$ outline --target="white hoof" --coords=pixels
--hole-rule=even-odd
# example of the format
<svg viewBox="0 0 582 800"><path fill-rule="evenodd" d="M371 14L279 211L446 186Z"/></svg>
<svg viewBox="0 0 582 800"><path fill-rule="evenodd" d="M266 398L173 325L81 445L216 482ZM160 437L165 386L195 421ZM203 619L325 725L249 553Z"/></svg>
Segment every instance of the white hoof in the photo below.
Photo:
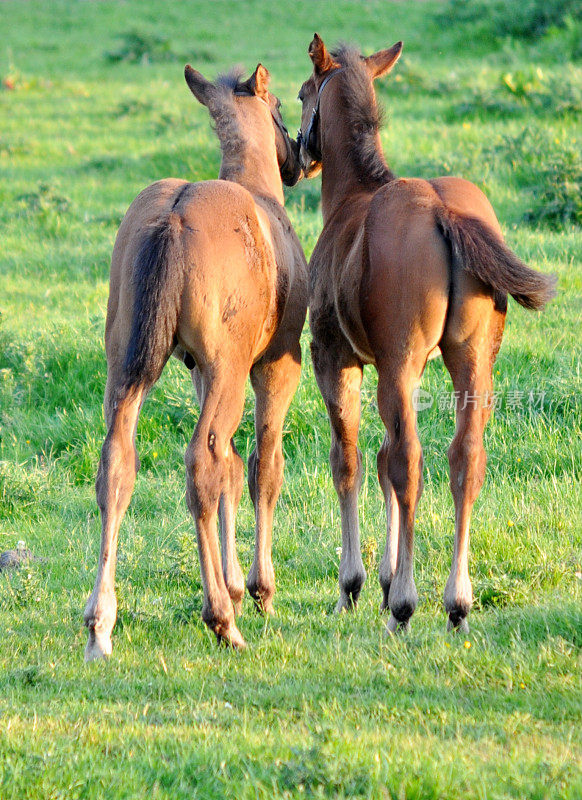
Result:
<svg viewBox="0 0 582 800"><path fill-rule="evenodd" d="M89 638L86 647L84 656L86 664L95 660L108 658L112 652L112 644L111 637L103 633L98 633L90 629L89 632Z"/></svg>

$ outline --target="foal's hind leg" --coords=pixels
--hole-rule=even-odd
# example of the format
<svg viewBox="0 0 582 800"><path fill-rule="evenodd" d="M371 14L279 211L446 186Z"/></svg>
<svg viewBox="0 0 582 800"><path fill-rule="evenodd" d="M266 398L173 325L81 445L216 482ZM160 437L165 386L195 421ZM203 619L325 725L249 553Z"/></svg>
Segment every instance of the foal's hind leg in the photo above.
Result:
<svg viewBox="0 0 582 800"><path fill-rule="evenodd" d="M388 462L390 447L390 440L386 434L377 458L378 477L384 495L387 521L386 542L384 551L379 568L379 578L383 593L381 608L383 611L389 609L389 596L390 588L396 569L398 548L399 520L398 500L389 477Z"/></svg>
<svg viewBox="0 0 582 800"><path fill-rule="evenodd" d="M256 397L255 417L256 447L249 459L249 488L255 511L256 526L254 559L247 580L247 587L259 610L268 613L272 613L272 600L275 589L275 578L271 555L272 529L275 506L282 486L284 462L282 447L282 429L289 406L299 380L301 356L299 347L296 343L291 349L268 355L255 364L251 372L251 381Z"/></svg>
<svg viewBox="0 0 582 800"><path fill-rule="evenodd" d="M415 512L422 490L422 451L416 428L416 413L412 404L412 391L422 372L426 354L419 353L416 369L410 363L402 365L379 365L378 398L379 411L387 431L388 444L385 455L389 482L398 501L398 542L396 568L390 583L388 602L391 613L387 629L392 633L399 629L405 630L416 607L418 598L413 576L413 553Z"/></svg>
<svg viewBox="0 0 582 800"><path fill-rule="evenodd" d="M116 556L119 527L130 501L139 464L134 442L139 412L146 392L144 385L128 390L121 398L116 398L117 390L110 374L106 391L105 409L108 432L102 448L96 483L97 501L101 512L102 528L101 548L97 575L93 591L86 605L84 618L89 634L85 655L86 661L109 656L112 650L111 635L116 620L117 606L115 591L115 578Z"/></svg>
<svg viewBox="0 0 582 800"><path fill-rule="evenodd" d="M234 607L235 613L240 615L245 589L244 576L237 556L235 531L236 525L236 514L241 497L244 484L244 463L231 438L230 447L227 488L222 493L219 504L219 520L223 574L226 586Z"/></svg>
<svg viewBox="0 0 582 800"><path fill-rule="evenodd" d="M339 571L340 596L336 608L336 613L356 606L366 575L361 556L358 511L358 498L362 473L362 456L357 444L360 419L360 393L363 374L362 364L338 328L336 337L332 331L323 346L314 338L311 348L315 375L329 415L331 427L331 443L330 460L334 484L339 499L341 515L342 547ZM317 332L317 326L312 326L315 337Z"/></svg>
<svg viewBox="0 0 582 800"><path fill-rule="evenodd" d="M235 532L236 514L241 497L244 483L244 464L231 438L231 451L229 457L228 479L220 499L218 512L219 520L223 576L236 613L242 612L242 604L245 588L244 576L237 557ZM204 401L204 385L200 371L195 367L192 371L192 378L201 408Z"/></svg>
<svg viewBox="0 0 582 800"><path fill-rule="evenodd" d="M448 452L450 468L450 484L455 506L455 535L452 565L444 594L444 603L448 618L448 629L468 630L467 616L473 603L472 588L468 570L469 531L472 508L484 481L486 462L486 455L483 443L483 431L489 417L492 386L492 368L500 344L504 318L502 314L486 315L482 312L479 316L483 322L471 337L459 343L453 342L450 337L441 344L444 361L451 375L457 396L456 432ZM490 319L489 331L485 326Z"/></svg>
<svg viewBox="0 0 582 800"><path fill-rule="evenodd" d="M215 372L204 379L205 391L200 417L194 434L185 454L187 486L187 503L195 522L204 594L202 617L204 621L215 633L218 639L237 647L244 647L245 643L235 624L233 605L227 589L224 577L216 525L220 497L229 489L231 460L231 438L240 421L244 402L245 373L227 375ZM236 359L225 358L225 363L236 363Z"/></svg>

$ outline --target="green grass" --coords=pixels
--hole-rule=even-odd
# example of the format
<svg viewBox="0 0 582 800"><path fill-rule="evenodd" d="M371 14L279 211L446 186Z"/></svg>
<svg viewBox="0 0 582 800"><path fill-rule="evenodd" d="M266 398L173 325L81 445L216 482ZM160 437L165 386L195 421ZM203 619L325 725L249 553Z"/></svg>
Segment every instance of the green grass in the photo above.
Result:
<svg viewBox="0 0 582 800"><path fill-rule="evenodd" d="M43 560L0 578L0 798L330 798L577 798L581 796L582 476L581 344L582 292L580 209L582 71L576 5L529 2L506 28L501 0L459 2L357 2L231 3L45 2L0 2L0 226L0 552L23 540ZM183 453L198 417L188 376L178 362L169 366L144 408L137 438L143 467L121 532L118 577L119 615L110 662L84 667L82 611L95 576L100 529L92 484L105 431L101 404L106 370L102 344L109 259L117 226L133 197L152 180L172 175L198 180L216 176L220 153L205 110L194 102L181 77L185 59L210 77L240 61L250 71L261 60L269 69L291 131L300 121L296 92L310 70L306 49L315 29L330 43L349 38L369 53L403 38L406 52L393 74L377 85L390 122L381 135L390 165L402 175L460 174L479 183L493 202L510 244L532 266L559 275L559 297L539 316L510 305L506 333L494 374L500 403L487 430L488 473L473 519L470 567L476 600L469 637L447 637L441 599L452 555L452 512L446 453L455 426L451 411L436 406L418 415L425 456L425 490L418 511L415 572L421 601L407 638L385 639L377 574L385 523L374 463L383 433L376 411L374 370L365 373L361 438L365 475L361 495L363 551L369 577L356 614L333 617L338 566L339 514L328 465L329 429L311 369L306 331L303 377L285 426L286 478L275 521L276 617L264 623L246 601L240 627L250 647L242 654L219 650L200 620L201 588L192 525L184 503ZM287 192L290 214L308 256L321 229L317 181ZM246 570L253 556L252 507L245 494L239 512L239 556ZM444 401L452 386L441 361L428 365L423 387ZM252 403L250 393L236 443L244 457L252 448Z"/></svg>

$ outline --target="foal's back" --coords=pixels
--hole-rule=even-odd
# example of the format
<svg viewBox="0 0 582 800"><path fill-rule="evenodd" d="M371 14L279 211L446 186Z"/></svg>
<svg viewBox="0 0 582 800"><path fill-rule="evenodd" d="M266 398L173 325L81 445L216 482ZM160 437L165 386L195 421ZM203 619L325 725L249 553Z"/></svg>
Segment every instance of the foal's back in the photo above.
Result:
<svg viewBox="0 0 582 800"><path fill-rule="evenodd" d="M214 358L228 336L229 346L238 346L241 360L253 362L267 345L276 322L277 260L286 272L292 271L294 260L277 251L277 237L271 230L280 224L271 218L266 210L257 204L249 191L236 183L220 180L191 183L182 180L166 179L150 185L132 203L120 227L112 258L110 304L106 337L108 349L124 350L131 336L129 324L132 314L117 313L117 308L127 311L135 306L135 288L140 279L135 271L139 253L153 233L166 229L172 244L172 261L168 264L169 280L181 284L180 309L176 327L176 344L192 355L196 363L203 364Z"/></svg>

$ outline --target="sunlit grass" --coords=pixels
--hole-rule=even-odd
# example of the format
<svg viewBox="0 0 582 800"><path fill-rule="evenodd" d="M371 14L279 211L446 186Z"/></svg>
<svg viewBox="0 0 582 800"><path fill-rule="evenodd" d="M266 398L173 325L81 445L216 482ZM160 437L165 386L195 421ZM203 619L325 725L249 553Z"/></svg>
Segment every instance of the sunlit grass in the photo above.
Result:
<svg viewBox="0 0 582 800"><path fill-rule="evenodd" d="M532 40L482 37L486 20L445 25L435 16L447 9L439 2L244 3L244 14L230 3L40 2L0 2L0 21L7 34L0 57L0 432L0 552L23 540L40 559L0 578L0 798L344 798L576 798L582 795L580 685L582 550L580 320L582 316L582 234L574 216L551 227L536 212L540 198L575 198L561 180L580 180L580 62L575 60L573 28ZM455 427L451 410L438 405L453 390L442 361L429 363L423 384L436 403L418 416L425 457L425 490L418 510L415 573L421 601L406 639L385 639L377 574L385 527L374 458L384 434L376 411L374 370L366 369L360 442L363 451L362 546L368 577L356 614L333 617L339 557L339 512L328 464L329 427L310 364L308 331L302 338L305 370L285 425L286 478L275 519L276 616L265 623L246 602L240 625L250 649L241 654L220 650L200 620L202 596L192 524L185 505L183 454L198 415L188 374L178 362L170 364L144 407L137 437L142 467L120 537L118 577L119 615L110 662L84 667L82 612L96 569L100 525L92 487L105 428L101 404L106 371L102 344L110 253L119 222L132 199L149 182L170 175L200 180L217 176L219 150L205 110L194 102L182 79L184 57L210 77L240 60L250 72L260 60L268 67L291 131L299 122L298 87L310 71L306 49L315 29L329 42L351 39L367 52L405 40L402 63L378 88L389 117L381 138L393 170L410 175L462 174L487 191L511 246L534 267L559 275L559 295L543 314L528 314L511 302L506 333L494 374L500 404L487 428L488 476L473 517L470 566L476 600L468 637L446 636L442 596L452 553L453 516L446 451ZM318 181L286 192L289 213L308 256L321 229ZM253 550L253 508L245 492L239 512L238 552L247 571ZM244 458L253 448L252 394L250 388L236 444ZM132 32L139 34L140 59L126 59ZM557 169L566 152L573 154L572 172Z"/></svg>

